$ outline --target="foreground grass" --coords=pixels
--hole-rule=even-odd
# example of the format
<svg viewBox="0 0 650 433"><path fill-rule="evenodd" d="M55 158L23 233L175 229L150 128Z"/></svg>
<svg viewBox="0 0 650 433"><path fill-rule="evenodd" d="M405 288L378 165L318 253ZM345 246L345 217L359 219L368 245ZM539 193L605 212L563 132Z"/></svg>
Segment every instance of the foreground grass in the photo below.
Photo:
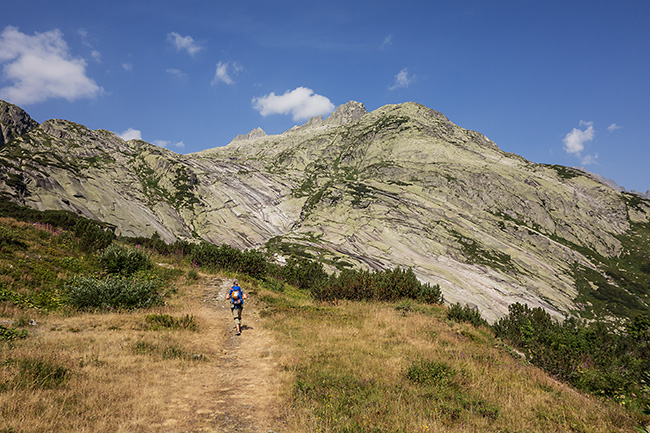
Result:
<svg viewBox="0 0 650 433"><path fill-rule="evenodd" d="M295 431L326 432L446 432L471 431L516 432L601 432L632 431L641 421L628 414L620 405L581 394L554 380L540 370L510 355L489 330L446 321L446 307L422 305L410 302L395 304L342 302L332 305L314 303L299 294L267 292L264 297L267 303L266 322L286 348L282 366L294 375L291 395L293 407L291 422Z"/></svg>
<svg viewBox="0 0 650 433"><path fill-rule="evenodd" d="M168 399L186 374L200 375L202 370L211 368L208 359L214 359L219 349L219 343L205 338L205 334L181 327L160 329L152 327L148 316L154 314L164 317L173 314L183 321L185 316L176 313L173 307L142 312L95 314L82 314L71 317L62 317L54 314L40 316L33 312L22 312L35 318L38 326L28 327L29 337L0 344L0 431L23 432L73 432L170 431L163 427L166 420L179 414L169 413L175 407L180 410L179 403ZM194 325L205 328L206 324L195 318ZM185 309L185 313L194 316L198 311Z"/></svg>

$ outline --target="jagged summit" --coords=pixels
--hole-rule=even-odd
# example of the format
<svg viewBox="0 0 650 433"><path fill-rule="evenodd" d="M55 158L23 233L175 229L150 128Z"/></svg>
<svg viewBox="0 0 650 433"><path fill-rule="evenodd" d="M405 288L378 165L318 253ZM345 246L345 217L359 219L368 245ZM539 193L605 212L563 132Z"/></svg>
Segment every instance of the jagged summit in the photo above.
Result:
<svg viewBox="0 0 650 433"><path fill-rule="evenodd" d="M268 136L266 132L262 129L262 128L258 127L249 132L248 134L241 134L236 136L233 140L234 141L250 140L254 139Z"/></svg>
<svg viewBox="0 0 650 433"><path fill-rule="evenodd" d="M355 101L351 101L338 107L324 122L324 123L335 126L344 125L358 120L368 113L364 105L364 104Z"/></svg>
<svg viewBox="0 0 650 433"><path fill-rule="evenodd" d="M38 122L34 120L21 108L0 99L0 147L7 143L12 139L21 135L39 126Z"/></svg>

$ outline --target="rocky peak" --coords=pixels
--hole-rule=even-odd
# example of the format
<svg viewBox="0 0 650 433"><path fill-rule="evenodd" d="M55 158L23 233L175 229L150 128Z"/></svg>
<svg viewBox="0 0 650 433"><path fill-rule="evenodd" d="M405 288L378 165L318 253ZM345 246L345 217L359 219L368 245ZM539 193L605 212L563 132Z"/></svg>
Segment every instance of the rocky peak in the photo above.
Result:
<svg viewBox="0 0 650 433"><path fill-rule="evenodd" d="M20 136L29 131L39 126L39 124L35 121L23 110L19 107L1 100L0 101L0 147L4 146L7 143L14 138Z"/></svg>
<svg viewBox="0 0 650 433"><path fill-rule="evenodd" d="M259 127L257 127L251 131L247 134L241 134L237 136L232 141L250 140L267 136L267 133Z"/></svg>
<svg viewBox="0 0 650 433"><path fill-rule="evenodd" d="M362 117L367 114L367 110L363 104L355 101L351 101L338 107L325 121L326 124L336 126L344 125L358 120Z"/></svg>

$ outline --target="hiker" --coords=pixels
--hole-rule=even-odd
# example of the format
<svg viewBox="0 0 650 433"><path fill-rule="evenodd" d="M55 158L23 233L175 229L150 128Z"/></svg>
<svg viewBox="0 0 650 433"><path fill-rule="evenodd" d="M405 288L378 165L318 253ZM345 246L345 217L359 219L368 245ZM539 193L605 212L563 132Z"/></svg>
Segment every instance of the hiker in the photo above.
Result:
<svg viewBox="0 0 650 433"><path fill-rule="evenodd" d="M247 299L247 296L238 285L238 280L234 278L233 284L228 295L226 296L226 300L230 300L231 304L231 309L235 323L236 329L236 335L241 335L241 317L244 304L244 300Z"/></svg>

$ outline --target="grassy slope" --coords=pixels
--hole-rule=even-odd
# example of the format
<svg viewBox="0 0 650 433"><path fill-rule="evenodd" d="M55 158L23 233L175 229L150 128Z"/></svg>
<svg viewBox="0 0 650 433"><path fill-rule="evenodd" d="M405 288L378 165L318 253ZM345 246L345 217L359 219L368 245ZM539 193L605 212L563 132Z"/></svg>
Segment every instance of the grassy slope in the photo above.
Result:
<svg viewBox="0 0 650 433"><path fill-rule="evenodd" d="M456 324L446 320L446 307L409 303L389 304L341 302L336 305L315 304L303 296L268 293L267 300L268 326L272 327L287 348L283 364L285 369L293 372L293 421L304 431L347 432L490 431L513 432L592 432L633 431L634 420L621 406L576 392L514 356L485 328L477 329L468 324Z"/></svg>
<svg viewBox="0 0 650 433"><path fill-rule="evenodd" d="M299 432L326 431L396 432L441 431L564 432L630 431L641 422L619 405L575 392L513 356L486 330L446 321L446 308L407 302L395 304L342 302L334 304L317 303L304 293L286 287L283 291L242 277L242 283L252 296L249 318L259 311L263 325L275 336L275 349L252 355L248 361L270 358L277 365L266 377L282 389L284 417L276 431ZM213 314L201 305L201 285L186 280L187 264L168 261L165 265L183 269L176 273L178 293L167 300L167 306L145 311L101 313L79 313L60 305L58 294L63 280L75 272L97 272L92 256L81 255L68 237L4 218L0 223L5 229L0 260L1 284L22 295L21 300L0 300L0 319L7 328L27 329L27 337L0 342L0 432L65 431L184 431L201 426L218 430L215 408L201 406L224 397L217 386L208 393L203 385L218 381L216 373L224 370L220 356L225 345L211 320ZM151 329L146 319L148 314L169 314L177 318L192 315L199 329ZM42 298L59 300L53 303L43 302L52 312L30 307ZM193 390L189 378L203 378ZM28 319L36 319L38 327L27 326ZM252 329L249 338L265 331ZM23 277L13 271L16 267L23 269ZM176 416L176 424L165 423Z"/></svg>

